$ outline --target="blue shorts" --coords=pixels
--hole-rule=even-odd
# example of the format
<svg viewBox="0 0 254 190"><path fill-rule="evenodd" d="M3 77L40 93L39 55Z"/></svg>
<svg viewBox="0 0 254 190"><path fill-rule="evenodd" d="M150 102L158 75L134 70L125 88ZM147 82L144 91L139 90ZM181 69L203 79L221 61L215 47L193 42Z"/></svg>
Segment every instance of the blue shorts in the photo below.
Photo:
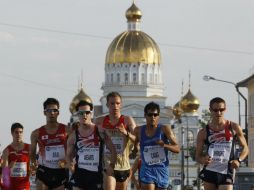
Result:
<svg viewBox="0 0 254 190"><path fill-rule="evenodd" d="M168 188L169 184L169 168L164 166L150 166L142 165L140 169L140 179L141 183L148 184L156 184L154 185L158 188L164 188L164 189Z"/></svg>

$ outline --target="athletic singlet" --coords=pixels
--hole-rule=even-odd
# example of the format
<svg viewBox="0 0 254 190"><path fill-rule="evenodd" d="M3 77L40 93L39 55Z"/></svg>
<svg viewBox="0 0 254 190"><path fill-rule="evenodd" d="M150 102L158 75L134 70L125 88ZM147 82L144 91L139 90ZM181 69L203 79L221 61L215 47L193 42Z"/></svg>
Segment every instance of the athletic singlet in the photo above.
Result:
<svg viewBox="0 0 254 190"><path fill-rule="evenodd" d="M164 148L159 145L156 144L156 141L161 140L166 144L169 144L169 142L162 130L161 131L162 125L159 124L156 129L155 133L152 137L148 137L145 132L146 128L146 125L141 126L140 149L142 164L143 165L144 163L144 165L153 167L154 166L165 166L165 167L169 166L168 153L168 151Z"/></svg>
<svg viewBox="0 0 254 190"><path fill-rule="evenodd" d="M220 131L214 131L207 126L206 127L207 136L205 144L207 145L207 151L208 155L212 158L213 161L208 165L204 167L206 168L204 169L219 173L224 174L228 174L229 172L229 163L234 157L234 139L232 133L232 129L231 125L229 121L227 121L224 129Z"/></svg>
<svg viewBox="0 0 254 190"><path fill-rule="evenodd" d="M117 124L116 125L112 125L110 122L110 119L108 115L104 117L102 128L106 129L107 130L107 134L111 139L113 144L114 144L117 154L117 158L114 170L129 170L130 168L129 158L130 150L130 142L129 138L122 134L117 128L121 123L124 125L126 130L128 130L124 123L124 117L125 116L121 115ZM109 150L105 147L105 151L104 149L105 154L104 159L105 157L105 163L109 164L110 162L110 154Z"/></svg>
<svg viewBox="0 0 254 190"><path fill-rule="evenodd" d="M41 165L50 168L60 168L59 161L61 160L65 160L66 144L67 138L67 134L65 130L65 125L59 123L58 131L54 134L48 134L46 131L45 126L40 127L39 130L39 136L38 140L39 148L39 157L38 161L40 166Z"/></svg>
<svg viewBox="0 0 254 190"><path fill-rule="evenodd" d="M10 163L14 161L16 161L16 162L12 168L10 170L10 181L11 187L9 188L14 190L25 189L30 189L29 174L29 166L30 162L29 155L29 144L24 143L24 147L22 150L18 151L17 151L10 145L7 147L9 152L8 161L8 163Z"/></svg>
<svg viewBox="0 0 254 190"><path fill-rule="evenodd" d="M95 126L93 133L88 136L85 137L80 134L78 130L79 129L75 130L76 140L75 145L76 155L76 159L77 167L83 169L90 171L98 172L99 171L100 173L102 166L102 162L101 162L103 147L103 142L100 138L97 127Z"/></svg>

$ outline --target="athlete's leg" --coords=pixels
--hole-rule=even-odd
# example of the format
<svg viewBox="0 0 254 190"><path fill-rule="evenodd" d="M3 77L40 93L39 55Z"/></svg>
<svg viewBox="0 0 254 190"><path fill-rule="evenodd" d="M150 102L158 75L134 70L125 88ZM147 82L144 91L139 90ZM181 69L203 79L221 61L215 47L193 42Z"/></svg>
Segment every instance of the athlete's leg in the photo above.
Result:
<svg viewBox="0 0 254 190"><path fill-rule="evenodd" d="M116 186L116 181L114 177L112 176L108 176L104 171L103 178L104 178L103 183L104 190L115 190Z"/></svg>
<svg viewBox="0 0 254 190"><path fill-rule="evenodd" d="M37 179L36 180L36 190L48 190L48 188L41 180Z"/></svg>
<svg viewBox="0 0 254 190"><path fill-rule="evenodd" d="M83 190L77 187L72 187L73 190Z"/></svg>
<svg viewBox="0 0 254 190"><path fill-rule="evenodd" d="M129 180L127 179L123 182L116 182L116 190L126 190L128 185Z"/></svg>
<svg viewBox="0 0 254 190"><path fill-rule="evenodd" d="M141 190L155 190L155 184L147 184L141 183Z"/></svg>
<svg viewBox="0 0 254 190"><path fill-rule="evenodd" d="M53 188L53 190L65 190L65 186L63 185L60 186L56 188Z"/></svg>
<svg viewBox="0 0 254 190"><path fill-rule="evenodd" d="M218 189L221 190L233 190L233 185L220 185Z"/></svg>
<svg viewBox="0 0 254 190"><path fill-rule="evenodd" d="M217 186L216 185L216 184L205 182L204 183L204 190L218 190Z"/></svg>

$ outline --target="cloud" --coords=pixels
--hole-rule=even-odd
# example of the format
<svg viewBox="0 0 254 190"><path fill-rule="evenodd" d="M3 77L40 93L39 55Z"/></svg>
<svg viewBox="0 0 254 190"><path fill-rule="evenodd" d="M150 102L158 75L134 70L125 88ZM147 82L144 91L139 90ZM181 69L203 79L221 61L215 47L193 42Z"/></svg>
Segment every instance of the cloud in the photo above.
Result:
<svg viewBox="0 0 254 190"><path fill-rule="evenodd" d="M6 43L10 42L14 42L15 38L13 34L12 36L12 34L8 32L0 31L0 42L8 42Z"/></svg>

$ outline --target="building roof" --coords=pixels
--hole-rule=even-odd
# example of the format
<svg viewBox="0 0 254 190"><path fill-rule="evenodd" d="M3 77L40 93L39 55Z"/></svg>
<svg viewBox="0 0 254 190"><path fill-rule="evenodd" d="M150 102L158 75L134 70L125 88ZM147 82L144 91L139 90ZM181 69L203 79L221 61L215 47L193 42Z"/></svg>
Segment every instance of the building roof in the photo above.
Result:
<svg viewBox="0 0 254 190"><path fill-rule="evenodd" d="M236 84L237 87L247 87L249 84L254 82L254 74L252 74L252 75L245 79L241 81Z"/></svg>

